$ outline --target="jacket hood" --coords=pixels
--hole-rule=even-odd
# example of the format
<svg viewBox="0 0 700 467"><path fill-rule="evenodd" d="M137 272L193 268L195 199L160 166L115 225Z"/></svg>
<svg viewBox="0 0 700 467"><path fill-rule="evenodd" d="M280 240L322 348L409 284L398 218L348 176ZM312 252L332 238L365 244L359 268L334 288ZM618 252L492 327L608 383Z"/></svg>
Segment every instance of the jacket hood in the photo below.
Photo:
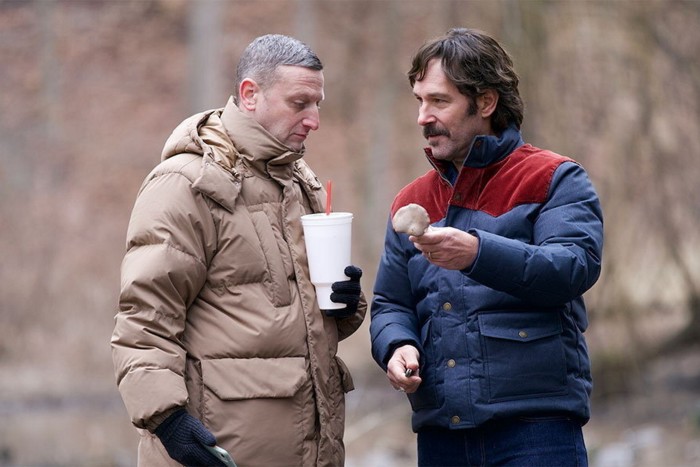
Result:
<svg viewBox="0 0 700 467"><path fill-rule="evenodd" d="M259 170L266 172L266 165L286 165L303 157L305 150L295 151L281 143L257 122L240 111L231 97L224 108L206 111L193 115L178 125L167 140L161 155L161 161L184 152L195 154L212 159L218 164L229 170L234 166L237 159L241 158Z"/></svg>

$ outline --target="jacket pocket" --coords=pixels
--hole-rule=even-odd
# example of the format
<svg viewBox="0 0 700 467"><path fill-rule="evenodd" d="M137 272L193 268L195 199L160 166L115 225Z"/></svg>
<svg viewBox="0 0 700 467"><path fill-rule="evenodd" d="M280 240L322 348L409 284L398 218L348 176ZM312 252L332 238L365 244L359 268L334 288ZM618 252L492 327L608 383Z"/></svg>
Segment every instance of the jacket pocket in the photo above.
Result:
<svg viewBox="0 0 700 467"><path fill-rule="evenodd" d="M278 307L289 305L291 302L291 295L288 278L292 275L291 264L287 254L287 260L283 257L282 251L289 252L288 248L278 225L274 225L264 210L263 211L251 212L251 218L260 242L260 247L265 259L267 272L270 280L265 282L266 290L270 295L271 301Z"/></svg>
<svg viewBox="0 0 700 467"><path fill-rule="evenodd" d="M292 398L302 386L307 378L306 366L304 357L288 357L286 358L263 358L202 360L201 364L203 381L208 388L222 400L237 400L261 398Z"/></svg>
<svg viewBox="0 0 700 467"><path fill-rule="evenodd" d="M478 317L484 355L486 377L485 382L489 401L494 402L515 399L543 397L566 393L566 365L565 354L561 336L563 330L560 315L555 311L539 312L523 311L481 313Z"/></svg>
<svg viewBox="0 0 700 467"><path fill-rule="evenodd" d="M269 466L304 465L302 448L308 440L315 439L317 428L317 414L314 404L313 390L304 357L283 358L225 358L202 361L202 374L204 383L202 419L215 435L219 444L230 452L239 465L262 465Z"/></svg>
<svg viewBox="0 0 700 467"><path fill-rule="evenodd" d="M335 359L338 369L342 388L344 393L347 393L355 389L353 380L351 374L344 361L340 357L336 356Z"/></svg>

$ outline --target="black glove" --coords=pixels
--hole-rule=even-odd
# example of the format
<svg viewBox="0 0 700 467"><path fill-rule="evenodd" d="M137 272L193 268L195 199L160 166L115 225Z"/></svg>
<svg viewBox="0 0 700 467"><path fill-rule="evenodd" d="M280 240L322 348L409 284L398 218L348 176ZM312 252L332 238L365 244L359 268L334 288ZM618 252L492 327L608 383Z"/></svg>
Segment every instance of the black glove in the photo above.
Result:
<svg viewBox="0 0 700 467"><path fill-rule="evenodd" d="M216 440L213 434L196 418L187 413L185 409L181 409L172 414L156 428L155 433L163 444L170 457L186 466L214 466L225 465L202 445L215 446Z"/></svg>
<svg viewBox="0 0 700 467"><path fill-rule="evenodd" d="M339 309L323 310L327 316L341 319L346 318L355 314L359 303L361 291L360 279L362 275L362 270L358 267L351 265L345 268L344 273L350 280L334 282L332 285L332 292L330 296L331 301L338 303L345 303L347 307Z"/></svg>

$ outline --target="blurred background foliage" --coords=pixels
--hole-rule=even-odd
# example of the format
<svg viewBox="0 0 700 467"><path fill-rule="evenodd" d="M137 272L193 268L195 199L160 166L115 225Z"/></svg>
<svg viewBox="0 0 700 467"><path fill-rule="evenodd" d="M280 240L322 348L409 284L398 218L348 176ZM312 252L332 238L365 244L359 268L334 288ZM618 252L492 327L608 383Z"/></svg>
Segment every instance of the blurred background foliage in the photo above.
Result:
<svg viewBox="0 0 700 467"><path fill-rule="evenodd" d="M309 138L306 157L322 181L334 180L334 210L354 212L353 259L364 269L363 288L370 298L391 199L401 187L430 168L422 155L423 140L416 122L417 108L405 75L413 53L423 42L457 25L481 29L498 38L514 58L527 108L523 130L526 141L571 157L585 165L603 201L606 233L604 268L599 282L587 295L590 311L589 345L594 363L594 416L585 431L593 465L691 465L700 461L698 434L700 415L700 195L700 127L700 5L699 1L409 0L74 0L0 0L0 421L0 465L135 465L136 437L116 391L109 348L128 219L139 185L158 160L165 139L179 122L196 111L223 106L231 92L236 59L253 37L270 32L292 35L310 44L325 64L326 90L320 130ZM348 465L415 465L414 440L410 431L408 403L388 386L381 371L370 361L367 325L341 346L341 353L353 371L358 389L348 396Z"/></svg>

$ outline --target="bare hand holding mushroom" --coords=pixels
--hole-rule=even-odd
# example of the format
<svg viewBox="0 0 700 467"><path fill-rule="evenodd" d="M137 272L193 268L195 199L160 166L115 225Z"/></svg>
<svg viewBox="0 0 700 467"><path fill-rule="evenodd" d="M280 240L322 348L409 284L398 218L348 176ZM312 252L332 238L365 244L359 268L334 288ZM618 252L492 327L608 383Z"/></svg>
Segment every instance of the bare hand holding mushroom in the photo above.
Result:
<svg viewBox="0 0 700 467"><path fill-rule="evenodd" d="M444 268L454 270L460 270L470 267L476 258L478 252L479 242L477 237L461 230L450 227L430 227L428 214L422 206L415 204L409 204L399 209L392 219L393 228L398 232L409 233L409 239L415 246L431 263Z"/></svg>
<svg viewBox="0 0 700 467"><path fill-rule="evenodd" d="M409 236L409 240L413 242L416 248L421 251L426 258L432 263L443 268L455 270L461 270L471 266L477 256L479 243L478 238L464 231L450 227L431 227L425 234L418 236Z"/></svg>

